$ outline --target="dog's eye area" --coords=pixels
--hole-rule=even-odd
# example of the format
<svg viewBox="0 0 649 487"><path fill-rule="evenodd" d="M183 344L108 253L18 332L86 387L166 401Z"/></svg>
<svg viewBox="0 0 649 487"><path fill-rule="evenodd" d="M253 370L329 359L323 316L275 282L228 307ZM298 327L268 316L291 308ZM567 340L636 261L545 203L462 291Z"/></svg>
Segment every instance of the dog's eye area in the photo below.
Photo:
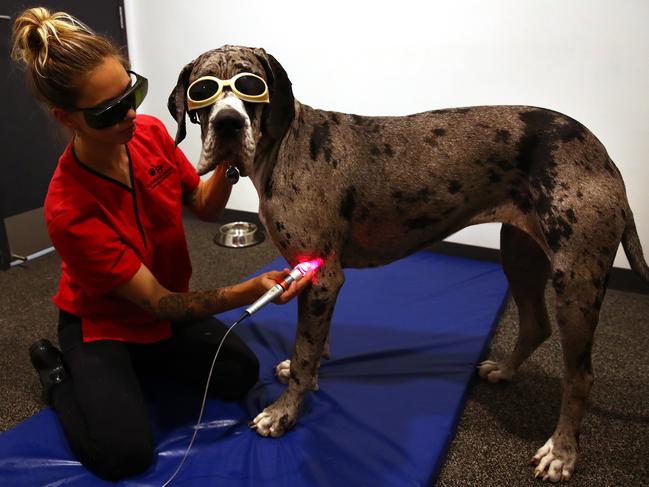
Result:
<svg viewBox="0 0 649 487"><path fill-rule="evenodd" d="M193 85L189 91L190 98L196 101L200 101L208 99L212 96L217 92L219 88L219 84L215 80L211 80L203 80Z"/></svg>
<svg viewBox="0 0 649 487"><path fill-rule="evenodd" d="M266 89L265 83L261 79L251 76L242 76L236 80L234 84L236 90L247 95L256 96L262 95Z"/></svg>

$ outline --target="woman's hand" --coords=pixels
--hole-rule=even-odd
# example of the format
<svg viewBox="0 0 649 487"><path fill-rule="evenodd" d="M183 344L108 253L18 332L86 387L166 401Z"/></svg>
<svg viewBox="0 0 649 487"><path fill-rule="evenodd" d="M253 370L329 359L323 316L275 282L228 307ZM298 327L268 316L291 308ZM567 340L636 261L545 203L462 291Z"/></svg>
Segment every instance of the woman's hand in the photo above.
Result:
<svg viewBox="0 0 649 487"><path fill-rule="evenodd" d="M269 271L254 278L260 290L258 298L262 295L276 284L281 282L291 271L287 268L282 271ZM274 302L278 304L284 304L292 299L311 283L313 272L309 271L298 281L293 281L290 285Z"/></svg>

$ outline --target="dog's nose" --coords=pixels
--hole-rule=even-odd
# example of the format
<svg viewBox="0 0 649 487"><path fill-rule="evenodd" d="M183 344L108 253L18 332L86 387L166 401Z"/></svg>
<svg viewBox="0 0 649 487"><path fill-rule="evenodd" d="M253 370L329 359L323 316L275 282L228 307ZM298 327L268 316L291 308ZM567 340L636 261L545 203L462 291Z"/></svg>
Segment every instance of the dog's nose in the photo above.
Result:
<svg viewBox="0 0 649 487"><path fill-rule="evenodd" d="M232 109L224 109L217 114L213 121L214 128L219 132L224 133L231 133L242 129L244 125L243 119L237 111Z"/></svg>

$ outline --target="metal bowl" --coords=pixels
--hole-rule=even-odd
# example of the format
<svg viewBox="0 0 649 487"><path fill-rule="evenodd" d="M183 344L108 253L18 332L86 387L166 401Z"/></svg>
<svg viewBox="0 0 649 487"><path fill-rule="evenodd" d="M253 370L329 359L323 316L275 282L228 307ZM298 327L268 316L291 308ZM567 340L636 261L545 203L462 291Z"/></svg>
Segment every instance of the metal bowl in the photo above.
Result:
<svg viewBox="0 0 649 487"><path fill-rule="evenodd" d="M233 248L241 248L251 246L259 243L263 240L263 236L254 223L239 221L222 225L214 238L214 242L221 246Z"/></svg>

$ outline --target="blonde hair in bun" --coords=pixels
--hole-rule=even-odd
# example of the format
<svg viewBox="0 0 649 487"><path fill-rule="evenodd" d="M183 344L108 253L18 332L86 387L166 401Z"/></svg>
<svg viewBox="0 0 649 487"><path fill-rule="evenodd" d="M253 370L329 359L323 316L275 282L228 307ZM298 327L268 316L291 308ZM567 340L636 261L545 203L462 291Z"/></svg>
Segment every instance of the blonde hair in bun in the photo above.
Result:
<svg viewBox="0 0 649 487"><path fill-rule="evenodd" d="M37 72L42 76L40 69L44 68L48 58L50 39L58 44L61 48L74 50L81 48L74 35L95 35L89 28L65 12L58 12L51 14L46 8L38 7L26 11L16 19L13 29L14 41L12 56L13 60L21 61L28 65L33 65Z"/></svg>
<svg viewBox="0 0 649 487"><path fill-rule="evenodd" d="M11 55L14 60L25 65L30 86L37 98L48 105L68 109L74 107L79 91L79 86L85 76L93 69L104 61L106 57L113 56L118 58L126 68L129 63L106 38L95 33L83 23L65 12L51 13L47 8L35 7L26 10L15 20L12 31L12 48Z"/></svg>

